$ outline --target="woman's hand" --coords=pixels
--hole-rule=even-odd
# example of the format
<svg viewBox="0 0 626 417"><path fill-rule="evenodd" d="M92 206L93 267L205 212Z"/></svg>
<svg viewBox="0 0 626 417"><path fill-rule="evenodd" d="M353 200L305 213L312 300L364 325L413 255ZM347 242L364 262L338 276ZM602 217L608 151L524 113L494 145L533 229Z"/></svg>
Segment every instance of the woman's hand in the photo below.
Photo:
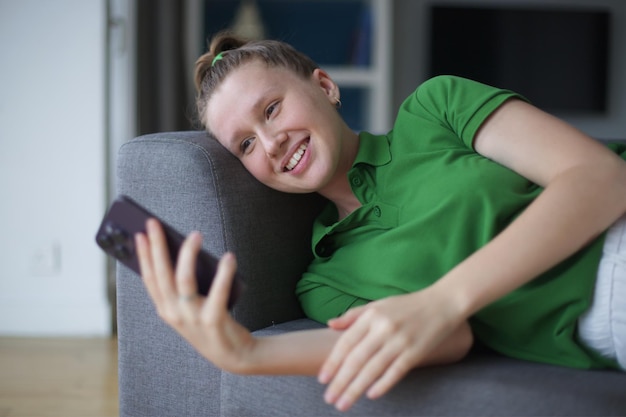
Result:
<svg viewBox="0 0 626 417"><path fill-rule="evenodd" d="M329 321L330 328L344 331L320 370L319 379L320 383L330 383L324 396L327 402L333 404L340 410L345 411L365 392L370 399L378 398L387 392L414 367L454 362L463 358L469 350L473 341L471 331L464 318L459 316L453 309L446 310L449 300L439 299L428 289L423 291L384 299L350 310L340 318Z"/></svg>
<svg viewBox="0 0 626 417"><path fill-rule="evenodd" d="M235 257L229 253L225 254L220 261L209 295L205 298L198 295L195 274L196 259L201 247L201 237L199 233L190 234L181 247L175 271L171 264L164 232L156 219L149 219L146 225L147 235L138 234L135 238L142 278L161 318L178 332L200 353L220 368L233 372L245 372L246 361L251 355L256 342L248 330L236 322L230 315L227 308L230 288L237 267Z"/></svg>

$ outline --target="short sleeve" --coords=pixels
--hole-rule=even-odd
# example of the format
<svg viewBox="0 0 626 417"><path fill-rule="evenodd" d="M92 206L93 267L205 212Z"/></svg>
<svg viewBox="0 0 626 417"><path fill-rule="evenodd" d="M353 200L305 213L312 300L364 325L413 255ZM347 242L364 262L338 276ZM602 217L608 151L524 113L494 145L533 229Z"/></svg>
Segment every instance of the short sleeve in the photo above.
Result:
<svg viewBox="0 0 626 417"><path fill-rule="evenodd" d="M473 141L476 133L482 124L489 116L495 110L507 100L511 98L517 98L527 101L524 97L511 91L492 87L484 84L467 79L453 76L437 76L421 84L415 92L403 103L400 112L407 112L424 118L430 118L432 122L445 126L456 134L468 148L473 149Z"/></svg>

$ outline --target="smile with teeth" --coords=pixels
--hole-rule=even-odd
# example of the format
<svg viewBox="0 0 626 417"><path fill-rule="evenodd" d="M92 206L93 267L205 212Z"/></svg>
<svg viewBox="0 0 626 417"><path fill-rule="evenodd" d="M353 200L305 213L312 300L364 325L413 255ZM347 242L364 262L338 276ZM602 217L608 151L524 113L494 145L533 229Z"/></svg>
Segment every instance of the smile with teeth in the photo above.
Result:
<svg viewBox="0 0 626 417"><path fill-rule="evenodd" d="M286 171L290 171L292 170L297 166L305 152L308 146L308 143L303 143L298 147L296 151L290 159L285 168Z"/></svg>

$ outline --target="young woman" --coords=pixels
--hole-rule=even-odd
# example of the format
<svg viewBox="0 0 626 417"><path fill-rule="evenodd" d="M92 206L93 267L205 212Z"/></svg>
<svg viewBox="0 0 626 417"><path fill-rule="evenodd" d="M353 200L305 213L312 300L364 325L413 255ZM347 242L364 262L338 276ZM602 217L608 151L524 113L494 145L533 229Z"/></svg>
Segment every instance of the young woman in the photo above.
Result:
<svg viewBox="0 0 626 417"><path fill-rule="evenodd" d="M231 318L226 308L229 286L237 265L232 253L223 257L208 298L197 297L192 267L202 239L193 232L182 247L175 271L169 261L162 231L156 219L148 221L147 234L136 237L143 279L161 317L210 361L227 371L245 374L311 374L328 385L324 400L345 411L363 394L374 399L384 394L409 371L417 366L450 363L464 358L475 338L493 349L513 357L581 368L603 367L626 368L626 250L620 242L626 236L625 221L619 218L626 212L626 163L616 152L535 107L515 93L455 77L437 77L424 83L402 104L392 131L385 135L352 132L339 115L340 91L329 75L308 58L284 43L272 41L245 42L222 33L213 40L209 52L197 60L198 114L205 128L261 182L282 192L319 193L330 201L313 226L313 262L298 284L297 292L307 316L330 325L326 328L258 339Z"/></svg>

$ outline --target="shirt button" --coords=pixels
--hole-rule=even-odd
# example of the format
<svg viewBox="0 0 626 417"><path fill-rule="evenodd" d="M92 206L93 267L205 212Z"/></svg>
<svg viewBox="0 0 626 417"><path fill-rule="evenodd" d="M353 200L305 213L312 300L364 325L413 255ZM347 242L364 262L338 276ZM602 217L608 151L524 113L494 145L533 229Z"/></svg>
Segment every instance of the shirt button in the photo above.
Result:
<svg viewBox="0 0 626 417"><path fill-rule="evenodd" d="M374 206L374 215L377 217L381 217L382 212L380 207L378 206Z"/></svg>
<svg viewBox="0 0 626 417"><path fill-rule="evenodd" d="M333 253L334 249L332 240L328 239L328 237L324 237L319 243L316 248L317 255L321 257L330 257Z"/></svg>
<svg viewBox="0 0 626 417"><path fill-rule="evenodd" d="M359 186L363 183L362 182L360 178L361 177L356 176L352 178L352 184L355 186Z"/></svg>

